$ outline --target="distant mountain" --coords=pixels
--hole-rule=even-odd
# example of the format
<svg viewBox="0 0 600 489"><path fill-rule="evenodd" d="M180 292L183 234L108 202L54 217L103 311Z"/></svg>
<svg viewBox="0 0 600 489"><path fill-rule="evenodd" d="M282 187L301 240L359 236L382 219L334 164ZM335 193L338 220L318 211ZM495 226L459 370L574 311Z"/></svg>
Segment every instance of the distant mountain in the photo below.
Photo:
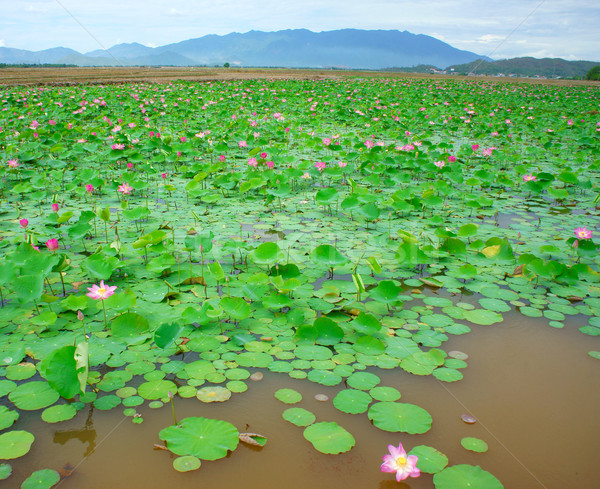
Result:
<svg viewBox="0 0 600 489"><path fill-rule="evenodd" d="M34 52L8 48L0 48L0 63L71 63L83 66L130 65L222 65L229 62L232 66L297 67L326 68L380 69L391 66L415 66L421 64L435 65L442 68L454 64L468 63L483 57L474 53L457 49L433 37L394 30L368 30L346 29L317 33L304 29L271 32L251 31L243 34L233 33L224 36L210 35L154 48L135 43L115 45L107 50L98 50L83 54L63 48Z"/></svg>
<svg viewBox="0 0 600 489"><path fill-rule="evenodd" d="M512 75L533 77L538 76L550 78L558 77L565 78L585 77L587 73L592 67L600 65L600 62L584 61L568 61L561 58L548 58L538 59L530 57L521 57L490 62L482 61L477 61L459 65L450 66L449 69L453 69L455 73L462 74L472 73L482 75L503 75L508 76Z"/></svg>

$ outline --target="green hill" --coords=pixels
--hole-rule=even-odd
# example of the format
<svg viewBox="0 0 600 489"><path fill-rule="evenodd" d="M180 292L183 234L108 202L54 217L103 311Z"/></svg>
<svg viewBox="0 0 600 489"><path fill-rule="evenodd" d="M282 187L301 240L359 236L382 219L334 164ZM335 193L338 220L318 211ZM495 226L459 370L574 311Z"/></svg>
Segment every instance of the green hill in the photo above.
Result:
<svg viewBox="0 0 600 489"><path fill-rule="evenodd" d="M495 61L491 62L481 61L476 61L465 64L449 66L448 70L453 69L455 74L466 74L473 73L477 75L503 75L508 76L512 75L534 77L538 76L549 78L584 78L588 71L593 67L600 64L600 62L586 61L569 61L559 58L548 58L538 59L530 57L522 57Z"/></svg>

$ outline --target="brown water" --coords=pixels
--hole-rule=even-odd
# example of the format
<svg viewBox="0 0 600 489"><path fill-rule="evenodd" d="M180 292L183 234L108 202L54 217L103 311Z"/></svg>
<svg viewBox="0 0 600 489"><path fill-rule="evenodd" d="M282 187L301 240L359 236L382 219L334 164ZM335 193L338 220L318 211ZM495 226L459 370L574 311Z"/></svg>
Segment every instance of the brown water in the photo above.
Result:
<svg viewBox="0 0 600 489"><path fill-rule="evenodd" d="M242 444L225 459L204 463L198 471L180 474L172 468L172 454L152 448L154 443L160 443L157 432L172 423L171 407L167 405L155 410L145 407L137 408L146 421L137 426L117 408L110 412L83 410L74 420L50 426L39 421L39 413L22 414L14 428L31 430L37 438L29 455L12 461L13 475L1 487L16 488L34 470L72 465L76 470L56 487L66 489L244 488L328 489L333 488L372 489L433 489L432 476L426 474L402 484L397 483L393 475L380 472L379 467L388 445L402 442L407 449L422 444L433 446L447 455L451 465L464 463L481 466L496 476L507 489L599 488L598 464L600 451L600 361L587 356L588 350L600 350L600 339L579 334L574 324L558 330L514 313L506 315L501 326L473 327L473 333L453 338L443 346L448 350L457 349L469 354L463 380L453 383L442 383L431 377L418 377L400 371L372 370L382 378L382 385L394 386L402 392L402 401L416 404L428 410L434 418L432 429L425 436L383 432L371 425L366 414L352 415L341 413L330 402L315 401L314 394L325 393L332 398L342 387L326 387L268 372L260 383L248 380L249 390L223 403L204 404L194 399L176 399L177 417L202 416L226 420L236 425L240 431L252 431L268 436L268 444L260 450ZM283 420L280 415L288 406L274 399L273 394L280 387L291 387L301 392L305 398L297 405L315 413L318 421L336 421L355 436L357 444L349 453L338 455L320 455L302 435L302 429ZM484 439L490 447L486 454L469 453L460 446L460 439L466 435ZM479 420L475 425L466 425L459 417L468 412Z"/></svg>

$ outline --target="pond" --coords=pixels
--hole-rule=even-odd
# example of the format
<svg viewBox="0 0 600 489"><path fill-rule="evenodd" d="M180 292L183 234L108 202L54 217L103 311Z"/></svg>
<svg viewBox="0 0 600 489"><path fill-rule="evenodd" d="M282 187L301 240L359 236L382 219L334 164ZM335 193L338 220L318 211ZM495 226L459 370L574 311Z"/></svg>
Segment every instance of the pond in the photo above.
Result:
<svg viewBox="0 0 600 489"><path fill-rule="evenodd" d="M298 488L315 487L383 488L406 487L427 489L432 487L432 476L427 473L398 485L391 474L380 473L379 466L388 444L402 442L407 449L422 444L434 446L447 455L451 463L479 465L497 476L506 488L536 488L593 487L597 480L596 455L600 449L600 425L595 421L600 403L600 373L596 360L586 355L589 348L588 338L574 333L576 319L561 330L551 328L541 321L507 314L502 325L475 327L471 333L451 340L448 348L458 348L469 356L463 380L455 383L443 383L431 377L417 377L404 372L369 369L381 377L381 385L396 387L401 393L403 402L413 402L425 408L435 419L431 431L424 435L386 433L373 427L365 414L342 414L331 403L340 387L328 387L265 371L263 380L249 383L248 392L233 395L227 402L206 404L194 399L178 399L175 405L177 417L200 416L228 420L241 430L261 433L269 439L264 448L241 446L225 459L204 463L199 471L181 474L172 470L173 454L152 447L161 443L156 433L173 422L171 407L167 404L158 409L139 407L145 422L137 426L119 408L107 413L87 407L73 419L54 426L42 423L36 415L23 416L18 425L35 433L36 443L28 458L13 462L14 476L22 480L33 470L51 467L70 475L57 487L99 489L108 487L157 488L174 486L184 489L201 486L261 488L267 486ZM282 419L282 412L289 407L274 398L274 392L283 387L295 389L302 394L302 401L295 405L313 412L319 420L336 421L354 435L358 444L347 454L329 455L317 453L302 435L302 429ZM464 436L483 439L490 446L486 453L470 453L459 444ZM473 425L461 421L461 414L471 414L478 420ZM313 397L318 394L328 395L329 401L318 401Z"/></svg>

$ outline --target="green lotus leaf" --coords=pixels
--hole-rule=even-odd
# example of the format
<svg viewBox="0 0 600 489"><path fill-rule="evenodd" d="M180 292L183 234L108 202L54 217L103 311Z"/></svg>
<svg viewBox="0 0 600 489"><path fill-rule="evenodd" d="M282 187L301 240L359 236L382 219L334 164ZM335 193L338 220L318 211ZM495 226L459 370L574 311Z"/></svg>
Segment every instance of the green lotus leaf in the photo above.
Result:
<svg viewBox="0 0 600 489"><path fill-rule="evenodd" d="M354 372L347 380L347 384L351 387L355 389L363 390L367 390L371 389L381 382L380 378L376 375L372 373L368 372Z"/></svg>
<svg viewBox="0 0 600 489"><path fill-rule="evenodd" d="M82 392L82 390L78 374L80 368L85 372L85 366L78 367L75 357L77 347L68 345L55 350L42 361L40 365L40 373L59 394L66 399L70 399Z"/></svg>
<svg viewBox="0 0 600 489"><path fill-rule="evenodd" d="M50 469L43 469L35 472L30 475L21 485L21 489L49 489L59 482L61 477L57 471Z"/></svg>
<svg viewBox="0 0 600 489"><path fill-rule="evenodd" d="M312 443L314 448L321 453L332 454L337 454L349 451L356 443L353 436L341 426L334 422L319 422L309 426L305 429L303 434L306 439Z"/></svg>
<svg viewBox="0 0 600 489"><path fill-rule="evenodd" d="M375 426L385 431L396 432L404 432L412 434L421 434L427 432L431 427L432 421L432 417L427 411L420 407L412 404L391 402L380 402L372 405L369 409L368 416Z"/></svg>
<svg viewBox="0 0 600 489"><path fill-rule="evenodd" d="M194 456L202 460L215 460L225 457L228 451L235 449L239 442L239 432L233 425L225 421L198 417L190 417L182 420L176 425L165 428L159 432L159 438L165 441L170 451L181 456Z"/></svg>
<svg viewBox="0 0 600 489"><path fill-rule="evenodd" d="M13 425L15 421L19 418L19 412L11 410L5 406L0 406L0 430L5 429Z"/></svg>
<svg viewBox="0 0 600 489"><path fill-rule="evenodd" d="M28 453L35 438L32 434L26 431L18 430L16 431L10 431L0 435L0 459L4 459L6 460L18 458Z"/></svg>
<svg viewBox="0 0 600 489"><path fill-rule="evenodd" d="M373 398L367 393L363 391L354 389L345 389L338 393L333 400L333 403L336 408L343 412L351 414L360 414L366 412Z"/></svg>
<svg viewBox="0 0 600 489"><path fill-rule="evenodd" d="M8 478L12 473L12 468L9 464L5 463L1 463L3 464L0 464L0 480L4 480Z"/></svg>
<svg viewBox="0 0 600 489"><path fill-rule="evenodd" d="M201 464L200 459L194 456L186 455L188 456L184 456L178 457L173 460L173 468L179 472L186 472L196 470L200 468Z"/></svg>
<svg viewBox="0 0 600 489"><path fill-rule="evenodd" d="M280 401L287 404L294 404L302 400L302 395L298 392L292 389L287 388L283 388L275 391L275 397Z"/></svg>
<svg viewBox="0 0 600 489"><path fill-rule="evenodd" d="M177 339L179 335L183 328L184 327L176 323L164 323L158 327L154 334L154 340L157 346L163 349L167 348L173 344Z"/></svg>
<svg viewBox="0 0 600 489"><path fill-rule="evenodd" d="M334 247L330 245L319 245L311 253L311 260L316 263L331 268L339 267L349 263L349 260Z"/></svg>
<svg viewBox="0 0 600 489"><path fill-rule="evenodd" d="M293 407L295 408L289 408L284 411L282 415L285 420L297 426L301 427L305 427L315 422L316 416L311 412L305 409L301 408Z"/></svg>
<svg viewBox="0 0 600 489"><path fill-rule="evenodd" d="M65 421L73 418L77 413L76 408L71 404L64 404L60 405L56 405L45 409L42 413L42 420L48 423L55 423Z"/></svg>
<svg viewBox="0 0 600 489"><path fill-rule="evenodd" d="M138 394L145 399L150 400L155 400L164 398L168 396L169 390L174 396L177 391L177 387L175 383L169 380L155 380L143 383L138 388Z"/></svg>
<svg viewBox="0 0 600 489"><path fill-rule="evenodd" d="M467 450L475 452L480 453L486 452L488 450L488 446L486 442L480 439L472 437L465 437L461 439L461 445Z"/></svg>
<svg viewBox="0 0 600 489"><path fill-rule="evenodd" d="M211 386L207 387L203 387L197 391L196 396L200 401L209 403L212 402L222 402L226 401L230 398L232 393L229 389L223 387L217 386Z"/></svg>
<svg viewBox="0 0 600 489"><path fill-rule="evenodd" d="M14 403L17 408L24 410L36 410L48 407L56 402L61 395L45 381L34 381L20 385L9 394L9 399Z"/></svg>
<svg viewBox="0 0 600 489"><path fill-rule="evenodd" d="M413 455L418 457L417 466L422 472L432 474L438 473L448 465L448 457L434 448L424 445L420 445L412 448L408 453L408 455Z"/></svg>
<svg viewBox="0 0 600 489"><path fill-rule="evenodd" d="M470 489L474 488L481 489L503 489L504 487L496 477L484 470L480 466L464 465L456 465L448 467L437 473L433 477L433 481L436 489Z"/></svg>
<svg viewBox="0 0 600 489"><path fill-rule="evenodd" d="M119 315L111 323L111 329L114 336L124 338L135 338L148 332L149 330L149 323L146 318L136 313L131 312Z"/></svg>

